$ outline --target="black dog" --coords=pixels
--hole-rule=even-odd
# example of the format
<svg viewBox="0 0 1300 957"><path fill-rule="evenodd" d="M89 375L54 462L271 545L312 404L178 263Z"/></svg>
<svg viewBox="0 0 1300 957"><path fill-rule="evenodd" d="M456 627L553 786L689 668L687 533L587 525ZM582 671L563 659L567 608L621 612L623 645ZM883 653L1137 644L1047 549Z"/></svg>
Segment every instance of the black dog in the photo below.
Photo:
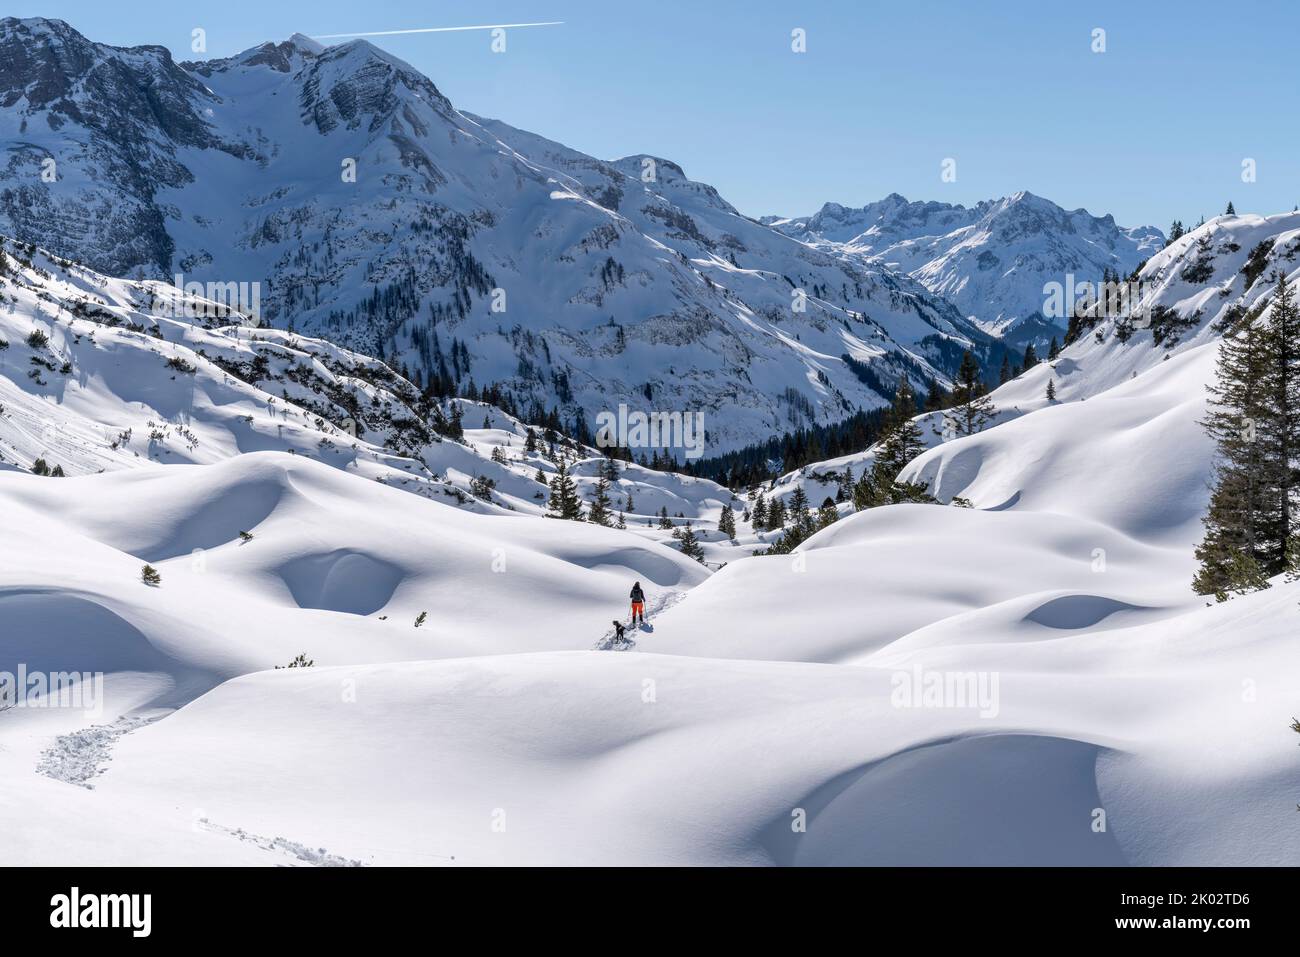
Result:
<svg viewBox="0 0 1300 957"><path fill-rule="evenodd" d="M615 640L620 642L625 641L625 628L623 624L616 620L612 622L616 632L616 636Z"/></svg>

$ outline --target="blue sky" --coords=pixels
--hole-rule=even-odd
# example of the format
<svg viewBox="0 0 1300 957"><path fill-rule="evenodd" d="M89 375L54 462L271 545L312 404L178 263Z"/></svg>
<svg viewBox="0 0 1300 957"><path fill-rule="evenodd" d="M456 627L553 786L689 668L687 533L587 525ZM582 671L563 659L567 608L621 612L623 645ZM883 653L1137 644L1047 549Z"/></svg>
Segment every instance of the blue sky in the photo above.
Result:
<svg viewBox="0 0 1300 957"><path fill-rule="evenodd" d="M606 159L644 151L672 159L750 215L811 213L827 200L858 206L888 193L966 204L1026 188L1066 206L1113 213L1123 225L1189 222L1221 212L1230 198L1239 212L1278 213L1300 203L1300 127L1291 118L1300 49L1300 7L1290 2L968 2L945 0L921 3L664 0L638 4L585 0L354 3L332 0L182 4L155 1L52 0L8 11L11 15L60 17L93 39L120 45L160 43L187 60L192 28L206 29L209 56L223 56L296 31L313 34L562 19L565 25L508 32L506 53L492 54L487 33L448 33L376 38L372 41L424 71L459 108L500 119ZM807 53L792 53L790 35L796 26L807 31ZM1091 52L1094 27L1106 30L1106 53ZM1257 182L1242 183L1242 160L1256 161ZM956 159L956 182L941 181L941 162Z"/></svg>

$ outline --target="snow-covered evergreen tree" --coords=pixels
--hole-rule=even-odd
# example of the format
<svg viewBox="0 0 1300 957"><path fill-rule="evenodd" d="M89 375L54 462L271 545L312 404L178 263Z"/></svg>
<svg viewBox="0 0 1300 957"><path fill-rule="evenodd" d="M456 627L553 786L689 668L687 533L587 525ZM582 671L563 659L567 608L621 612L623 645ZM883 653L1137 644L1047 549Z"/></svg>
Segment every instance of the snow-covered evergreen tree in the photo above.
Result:
<svg viewBox="0 0 1300 957"><path fill-rule="evenodd" d="M568 472L566 463L560 461L555 477L550 482L551 493L548 503L548 513L553 517L569 520L579 521L583 519L582 506L577 491L576 484Z"/></svg>
<svg viewBox="0 0 1300 957"><path fill-rule="evenodd" d="M835 502L830 497L826 497L818 510L817 523L819 528L824 528L834 523L838 518L838 514Z"/></svg>
<svg viewBox="0 0 1300 957"><path fill-rule="evenodd" d="M778 530L784 528L787 518L787 513L786 506L783 500L779 498L774 498L768 509L768 520L766 526L767 530Z"/></svg>
<svg viewBox="0 0 1300 957"><path fill-rule="evenodd" d="M679 543L681 553L702 563L704 559L704 551L688 520L685 525L675 531L673 536Z"/></svg>
<svg viewBox="0 0 1300 957"><path fill-rule="evenodd" d="M921 430L914 420L916 412L915 398L909 382L904 378L898 383L893 404L885 420L886 433L877 449L871 476L871 484L877 489L887 493L904 466L925 448Z"/></svg>
<svg viewBox="0 0 1300 957"><path fill-rule="evenodd" d="M609 492L609 481L604 473L598 477L592 493L592 500L588 512L588 521L603 526L610 526L612 522L612 502Z"/></svg>
<svg viewBox="0 0 1300 957"><path fill-rule="evenodd" d="M728 540L734 540L736 536L736 528L734 514L732 507L728 504L723 507L719 521L719 530L725 535Z"/></svg>
<svg viewBox="0 0 1300 957"><path fill-rule="evenodd" d="M1192 584L1196 592L1224 600L1228 595L1267 587L1267 580L1292 566L1296 545L1295 506L1300 483L1300 319L1292 288L1280 274L1268 314L1225 336L1221 342L1215 381L1210 387L1210 409L1203 424L1216 443L1215 482L1205 523L1205 536L1195 552L1200 566Z"/></svg>
<svg viewBox="0 0 1300 957"><path fill-rule="evenodd" d="M967 436L980 431L996 416L997 411L980 376L980 369L971 352L967 350L963 355L952 394L953 405L943 414L943 435ZM1027 349L1027 361L1032 352L1032 343Z"/></svg>

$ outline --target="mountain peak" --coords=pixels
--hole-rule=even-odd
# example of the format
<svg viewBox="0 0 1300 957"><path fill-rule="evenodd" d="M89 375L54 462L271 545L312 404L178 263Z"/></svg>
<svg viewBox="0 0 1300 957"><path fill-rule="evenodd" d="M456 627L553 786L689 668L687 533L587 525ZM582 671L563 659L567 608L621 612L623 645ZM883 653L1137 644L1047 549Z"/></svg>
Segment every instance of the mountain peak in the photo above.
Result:
<svg viewBox="0 0 1300 957"><path fill-rule="evenodd" d="M219 65L234 64L245 66L267 66L279 72L288 72L294 68L300 60L318 57L325 52L326 46L301 33L294 33L286 40L279 42L266 41L231 58L218 61L207 61L202 65L210 69Z"/></svg>
<svg viewBox="0 0 1300 957"><path fill-rule="evenodd" d="M680 165L670 160L649 154L632 154L613 161L612 165L621 171L639 177L648 160L653 162L657 170L656 176L662 178L662 171L666 171L670 174L676 174L666 177L670 180L674 178L684 180L689 179Z"/></svg>
<svg viewBox="0 0 1300 957"><path fill-rule="evenodd" d="M994 201L994 206L1006 209L1012 208L1054 212L1064 212L1063 208L1050 200L1032 193L1027 190L1019 190L1000 201Z"/></svg>
<svg viewBox="0 0 1300 957"><path fill-rule="evenodd" d="M5 17L0 19L0 32L19 31L32 36L50 35L65 36L70 34L85 39L81 34L63 20L55 18L37 17L25 18Z"/></svg>
<svg viewBox="0 0 1300 957"><path fill-rule="evenodd" d="M295 32L290 36L286 42L302 52L313 55L318 55L324 52L326 47L318 41L299 32Z"/></svg>

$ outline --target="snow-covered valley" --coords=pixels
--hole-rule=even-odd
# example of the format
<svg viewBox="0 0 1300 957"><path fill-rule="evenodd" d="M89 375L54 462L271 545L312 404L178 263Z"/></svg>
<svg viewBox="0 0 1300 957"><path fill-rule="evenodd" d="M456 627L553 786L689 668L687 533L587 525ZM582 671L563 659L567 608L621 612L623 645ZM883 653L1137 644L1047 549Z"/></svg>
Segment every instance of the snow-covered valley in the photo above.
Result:
<svg viewBox="0 0 1300 957"><path fill-rule="evenodd" d="M670 162L640 155L607 162L451 106L424 76L361 40L326 48L302 36L203 64L175 64L162 48L94 45L60 22L3 20L0 123L15 177L51 150L69 175L64 193L35 189L1 204L0 296L0 861L26 865L1293 865L1300 860L1300 762L1291 726L1300 708L1300 580L1288 573L1221 603L1191 588L1215 475L1215 443L1203 427L1225 337L1272 315L1281 275L1300 282L1300 214L1219 216L1175 240L1023 194L971 208L901 200L768 222L750 219ZM744 486L618 457L562 427L620 403L707 411L711 453L886 405L896 386L958 388L964 352L987 382L1043 276L1133 271L1131 313L1075 315L1065 347L989 390L986 422L954 430L953 411L913 402L892 429L916 432L892 485L917 494L883 502L869 485L890 438ZM154 183L99 176L131 142L106 139L88 105L106 96L135 103L127 75L153 77L150 98L184 123L131 113ZM250 315L161 280L183 258L197 277L272 274L266 316ZM335 152L382 171L361 203L337 177ZM459 388L474 379L507 387L510 411ZM486 306L498 279L520 308L508 321ZM75 116L56 146L26 120ZM628 621L633 584L645 590L645 623ZM792 291L807 287L809 312L789 312ZM310 162L328 155L330 186Z"/></svg>
<svg viewBox="0 0 1300 957"><path fill-rule="evenodd" d="M25 268L10 245L2 330L7 368L41 368L38 378L5 376L1 422L0 671L103 673L95 708L11 707L0 714L1 814L13 862L307 864L668 863L984 863L1277 864L1295 861L1300 845L1291 815L1300 777L1287 731L1299 675L1300 586L1288 583L1211 608L1188 589L1211 455L1198 426L1217 338L1208 314L1168 351L1142 331L1126 343L1090 335L991 395L1005 413L993 428L934 446L908 467L944 500L961 494L974 508L908 503L847 514L787 555L748 557L758 536L742 521L735 545L706 534L712 567L690 560L651 518L667 503L712 530L722 504L746 502L712 483L625 465L617 489L641 502L623 530L542 517L528 474L546 459L494 462L493 448L522 457L526 428L484 408L497 427L386 451L373 405L400 401L396 379L383 391L357 378L359 438L304 413L291 391L268 417L266 391L205 363L205 357L271 348L327 376L364 361L312 339L132 312L139 289L34 255ZM596 651L635 580L649 592L649 625L626 651ZM1289 216L1213 223L1241 247L1265 233L1293 249L1300 222ZM75 286L157 335L79 317L66 308ZM1175 278L1151 294L1181 309L1205 304ZM829 462L761 491L822 490L807 474L843 467ZM490 502L469 495L465 480L489 472L499 480ZM136 440L149 422L198 441ZM29 474L35 455L66 466L63 479ZM1209 301L1224 309L1266 294L1263 285ZM24 361L28 352L72 363L67 375ZM1220 260L1223 281L1239 274L1245 251ZM1173 275L1177 246L1147 267ZM1056 402L1040 400L1047 376L1060 383ZM931 676L959 684L929 699ZM35 350L25 340L39 325L49 341ZM145 562L162 576L156 586L140 582ZM179 374L166 360L179 355L197 368ZM304 653L313 667L276 670Z"/></svg>

